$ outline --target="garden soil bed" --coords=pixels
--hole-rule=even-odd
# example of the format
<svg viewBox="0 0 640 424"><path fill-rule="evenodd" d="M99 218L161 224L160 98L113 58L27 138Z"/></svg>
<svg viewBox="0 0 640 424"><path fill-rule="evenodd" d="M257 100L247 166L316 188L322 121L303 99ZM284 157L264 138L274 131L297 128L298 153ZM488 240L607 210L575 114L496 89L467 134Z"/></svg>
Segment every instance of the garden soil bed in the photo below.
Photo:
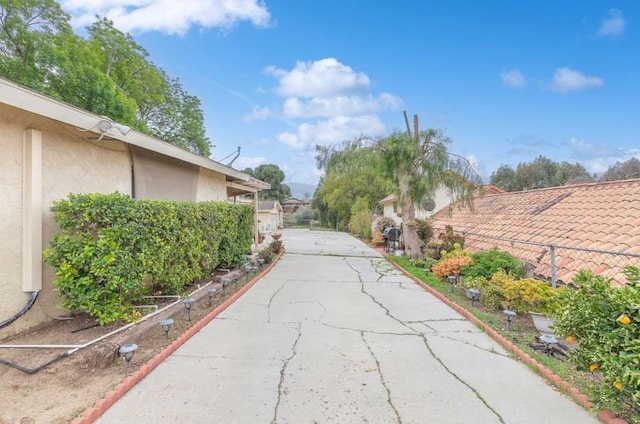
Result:
<svg viewBox="0 0 640 424"><path fill-rule="evenodd" d="M60 359L32 374L16 369L6 363L32 370L60 356L72 348L25 349L11 348L0 348L0 399L2 399L0 411L0 424L57 424L71 422L108 393L117 385L138 369L202 318L240 289L249 279L243 278L236 283L231 283L224 290L218 282L201 289L192 295L195 301L192 307L190 322L184 304L180 302L160 313L136 324L116 334ZM71 320L58 320L1 341L0 345L81 345L113 331L119 325L96 326L95 321L85 315L77 315ZM136 343L138 347L128 368L124 358L118 354L118 347L128 343ZM170 329L168 340L159 323L164 318L173 318L174 322ZM216 287L216 293L209 305L208 287ZM198 287L191 287L187 292L193 292ZM171 303L165 298L164 303Z"/></svg>

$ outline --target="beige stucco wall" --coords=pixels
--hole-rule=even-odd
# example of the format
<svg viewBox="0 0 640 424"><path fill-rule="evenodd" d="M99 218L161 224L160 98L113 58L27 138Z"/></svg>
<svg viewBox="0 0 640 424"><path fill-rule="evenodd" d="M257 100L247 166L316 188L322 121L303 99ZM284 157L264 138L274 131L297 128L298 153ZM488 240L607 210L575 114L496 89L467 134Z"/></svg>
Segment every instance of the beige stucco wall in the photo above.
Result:
<svg viewBox="0 0 640 424"><path fill-rule="evenodd" d="M225 201L227 198L227 193L225 176L202 168L200 168L198 179L197 193L196 198L197 201Z"/></svg>
<svg viewBox="0 0 640 424"><path fill-rule="evenodd" d="M260 221L258 224L258 228L261 233L269 233L278 230L282 223L282 214L275 211L258 211L258 220Z"/></svg>
<svg viewBox="0 0 640 424"><path fill-rule="evenodd" d="M441 187L436 190L434 195L435 207L433 211L427 211L419 209L415 210L416 218L425 219L437 212L449 206L451 202L451 197L449 191L445 187ZM393 209L393 201L388 201L383 204L383 216L386 218L391 218L397 225L401 224L402 220ZM400 207L397 205L397 211L400 211Z"/></svg>
<svg viewBox="0 0 640 424"><path fill-rule="evenodd" d="M88 134L63 124L4 105L0 105L0 231L3 242L0 246L0 265L3 271L0 276L0 322L23 309L31 293L22 292L21 245L22 223L22 147L24 130L29 128L39 130L42 137L42 191L43 247L47 247L50 239L57 230L50 208L54 200L65 198L71 193L85 193L94 192L109 193L117 191L127 194L131 193L131 162L127 146L123 143L110 141L96 142L87 141ZM43 264L42 290L37 302L28 314L0 332L1 338L66 312L57 306L59 302L52 283L55 277L51 269Z"/></svg>

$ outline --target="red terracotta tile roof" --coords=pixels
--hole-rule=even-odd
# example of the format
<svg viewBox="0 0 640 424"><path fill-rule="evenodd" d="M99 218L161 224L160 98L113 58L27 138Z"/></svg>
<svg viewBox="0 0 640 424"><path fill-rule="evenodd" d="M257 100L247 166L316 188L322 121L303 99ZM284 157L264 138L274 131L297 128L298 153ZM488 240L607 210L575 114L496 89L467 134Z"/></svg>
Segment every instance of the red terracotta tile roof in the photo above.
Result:
<svg viewBox="0 0 640 424"><path fill-rule="evenodd" d="M441 230L447 225L451 225L456 233L465 233L465 248L473 251L489 249L495 246L503 250L507 250L533 267L535 275L546 278L551 278L550 246L555 245L556 267L556 278L564 282L569 282L576 272L585 267L597 273L614 279L614 284L624 284L626 279L622 274L625 265L640 265L640 205L640 179L623 181L583 184L511 193L486 194L475 198L472 212L467 208L440 211L430 218L434 229ZM597 252L602 250L621 254ZM625 252L636 256L624 256Z"/></svg>

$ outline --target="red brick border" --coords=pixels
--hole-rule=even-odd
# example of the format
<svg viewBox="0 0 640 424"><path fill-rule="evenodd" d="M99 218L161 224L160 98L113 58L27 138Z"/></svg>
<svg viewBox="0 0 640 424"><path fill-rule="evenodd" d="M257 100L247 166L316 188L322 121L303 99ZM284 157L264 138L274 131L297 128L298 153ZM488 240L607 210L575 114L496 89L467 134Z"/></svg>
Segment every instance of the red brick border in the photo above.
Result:
<svg viewBox="0 0 640 424"><path fill-rule="evenodd" d="M260 279L272 269L284 253L284 249L268 266L221 304L192 326L179 337L152 358L139 369L120 383L102 399L97 401L93 406L88 409L79 417L71 422L73 424L88 424L92 423L121 398L136 384L144 378L154 369L188 340L232 304L247 291Z"/></svg>
<svg viewBox="0 0 640 424"><path fill-rule="evenodd" d="M566 394L582 407L590 411L594 406L588 397L545 366L539 363L534 359L487 324L456 303L455 303L441 293L411 274L396 263L389 260L393 265L407 276L417 283L425 290L433 295L470 321L479 326L505 349L511 352L523 362L533 366L545 380ZM597 412L597 417L603 424L629 424L625 420L618 418L609 410L602 410Z"/></svg>

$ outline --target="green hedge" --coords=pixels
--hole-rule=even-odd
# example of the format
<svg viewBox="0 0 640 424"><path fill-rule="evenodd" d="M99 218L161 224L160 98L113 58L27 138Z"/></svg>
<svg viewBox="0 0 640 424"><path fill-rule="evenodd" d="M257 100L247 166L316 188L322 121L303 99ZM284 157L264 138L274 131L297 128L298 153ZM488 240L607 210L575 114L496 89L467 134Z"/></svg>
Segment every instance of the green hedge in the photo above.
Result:
<svg viewBox="0 0 640 424"><path fill-rule="evenodd" d="M45 253L45 261L54 268L57 278L55 282L63 299L63 306L72 310L87 312L101 324L128 318L132 312L130 306L150 294L179 294L184 285L194 280L210 275L216 267L233 265L249 252L252 243L254 211L252 206L232 204L224 202L190 202L138 200L119 193L109 194L70 194L68 198L54 203L53 209L60 232L54 237Z"/></svg>

